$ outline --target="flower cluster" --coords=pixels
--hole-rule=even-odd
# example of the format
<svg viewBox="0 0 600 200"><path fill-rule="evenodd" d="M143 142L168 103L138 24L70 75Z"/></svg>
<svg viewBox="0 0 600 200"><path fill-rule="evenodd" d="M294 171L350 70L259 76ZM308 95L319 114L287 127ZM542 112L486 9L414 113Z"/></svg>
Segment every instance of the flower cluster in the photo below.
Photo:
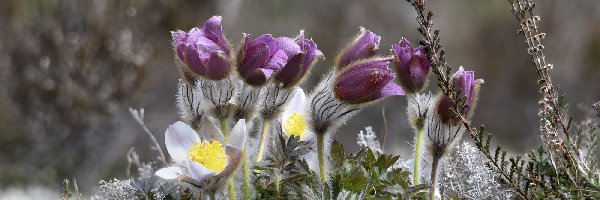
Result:
<svg viewBox="0 0 600 200"><path fill-rule="evenodd" d="M298 86L310 72L317 61L325 57L312 40L306 38L303 30L294 38L264 34L254 37L249 34L244 34L238 50L232 50L221 29L221 17L216 16L207 20L203 28L192 28L189 32L179 31L172 32L174 49L177 59L181 76L177 98L177 103L183 122L176 122L165 131L165 144L174 164L157 171L156 175L166 179L176 179L198 187L201 194L215 196L229 183L229 199L236 199L236 190L243 190L244 199L252 198L250 167L262 163L264 156L269 154L273 141L272 131L287 137L295 137L312 145L316 139L316 145L320 182L325 184L328 180L325 142L331 134L349 118L365 107L391 96L406 95L409 101L408 111L411 124L417 132L415 141L414 184L418 183L422 148L426 146L435 160L447 151L462 133L460 118L450 111L450 98L443 95L420 94L426 86L431 64L421 46L415 47L403 37L399 43L391 45L390 56L377 56L381 36L361 27L358 35L342 49L335 59L333 68L307 97L303 89ZM470 117L477 98L480 79L475 80L473 71L466 71L461 67L451 81L465 103L462 115ZM242 169L243 187L236 189L233 181L240 165ZM360 135L363 141L379 145L373 132L368 129L366 135ZM257 137L248 137L248 130L256 132ZM424 142L424 134L428 136L427 146ZM256 122L263 126L254 126Z"/></svg>

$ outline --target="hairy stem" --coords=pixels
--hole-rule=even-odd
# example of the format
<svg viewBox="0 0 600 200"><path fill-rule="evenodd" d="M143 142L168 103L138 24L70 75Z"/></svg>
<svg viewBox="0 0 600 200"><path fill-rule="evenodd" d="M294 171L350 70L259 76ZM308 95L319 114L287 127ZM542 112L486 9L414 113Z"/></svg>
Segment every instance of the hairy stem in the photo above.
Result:
<svg viewBox="0 0 600 200"><path fill-rule="evenodd" d="M320 133L318 134L317 135L317 148L318 158L320 173L320 177L321 183L325 184L327 181L326 166L325 162L324 142L324 138L325 134Z"/></svg>
<svg viewBox="0 0 600 200"><path fill-rule="evenodd" d="M423 137L424 133L423 128L421 128L417 130L416 146L414 158L413 181L413 185L418 185L420 182L420 178L419 174L420 170L420 163L422 155Z"/></svg>
<svg viewBox="0 0 600 200"><path fill-rule="evenodd" d="M230 179L228 182L228 196L229 200L237 200L235 190L235 186L233 180L234 179Z"/></svg>
<svg viewBox="0 0 600 200"><path fill-rule="evenodd" d="M261 138L257 155L256 160L257 163L262 161L264 154L268 137L269 131L270 120L268 119L264 119L263 122Z"/></svg>
<svg viewBox="0 0 600 200"><path fill-rule="evenodd" d="M227 140L229 135L228 129L228 125L227 120L226 118L220 118L220 121L219 119L221 130L222 132L225 140Z"/></svg>
<svg viewBox="0 0 600 200"><path fill-rule="evenodd" d="M439 156L434 156L432 163L431 173L430 192L430 199L433 200L435 199L435 193L437 185L437 170L440 158L442 158Z"/></svg>
<svg viewBox="0 0 600 200"><path fill-rule="evenodd" d="M247 148L245 144L242 153L242 162L244 185L243 184L244 196L244 200L250 200L251 198L251 192L250 187L251 189L250 180L250 171L248 158L247 153Z"/></svg>
<svg viewBox="0 0 600 200"><path fill-rule="evenodd" d="M219 123L220 121L221 130L225 139L227 142L229 134L228 129L228 123L226 118L220 118ZM234 179L230 179L228 182L228 196L230 200L236 200L235 187L233 180Z"/></svg>

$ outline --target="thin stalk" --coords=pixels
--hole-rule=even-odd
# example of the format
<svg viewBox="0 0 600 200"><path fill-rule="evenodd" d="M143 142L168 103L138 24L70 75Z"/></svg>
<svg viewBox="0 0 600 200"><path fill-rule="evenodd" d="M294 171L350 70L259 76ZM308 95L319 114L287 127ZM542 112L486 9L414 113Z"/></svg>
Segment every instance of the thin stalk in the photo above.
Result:
<svg viewBox="0 0 600 200"><path fill-rule="evenodd" d="M321 133L320 133L318 134L317 135L317 144L318 158L320 173L320 177L321 183L325 184L327 182L327 178L325 166L324 153L324 138L325 134Z"/></svg>
<svg viewBox="0 0 600 200"><path fill-rule="evenodd" d="M229 200L237 200L235 190L235 186L233 180L234 179L230 179L228 182L228 196Z"/></svg>
<svg viewBox="0 0 600 200"><path fill-rule="evenodd" d="M422 155L423 137L424 133L423 128L419 128L421 129L417 129L416 148L415 150L413 176L413 185L418 185L420 182L420 163Z"/></svg>
<svg viewBox="0 0 600 200"><path fill-rule="evenodd" d="M264 152L265 150L269 132L270 119L264 119L263 122L261 138L259 146L258 153L256 159L256 163L261 162L263 158Z"/></svg>
<svg viewBox="0 0 600 200"><path fill-rule="evenodd" d="M225 140L227 141L228 139L229 134L228 127L227 119L225 118L220 118L219 123L220 121L221 130L223 134Z"/></svg>
<svg viewBox="0 0 600 200"><path fill-rule="evenodd" d="M432 163L431 174L431 178L430 195L430 199L434 200L436 188L437 170L440 158L438 156L434 156Z"/></svg>
<svg viewBox="0 0 600 200"><path fill-rule="evenodd" d="M242 153L242 161L244 185L243 184L244 196L244 200L249 200L251 199L250 180L250 171L248 158L247 153L247 148L245 144Z"/></svg>
<svg viewBox="0 0 600 200"><path fill-rule="evenodd" d="M229 140L228 139L229 134L228 127L227 119L225 118L220 118L219 123L220 121L221 130L223 134L225 141ZM233 180L234 179L230 179L228 182L228 196L230 200L236 200L235 187Z"/></svg>

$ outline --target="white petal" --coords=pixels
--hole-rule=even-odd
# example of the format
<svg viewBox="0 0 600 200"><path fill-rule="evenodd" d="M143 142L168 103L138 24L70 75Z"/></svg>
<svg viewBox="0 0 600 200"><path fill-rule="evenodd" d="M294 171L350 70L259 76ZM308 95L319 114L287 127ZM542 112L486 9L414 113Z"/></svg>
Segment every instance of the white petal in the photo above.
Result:
<svg viewBox="0 0 600 200"><path fill-rule="evenodd" d="M223 135L220 129L216 127L214 123L212 123L210 119L205 117L203 117L201 121L201 125L199 133L202 137L203 140L210 140L208 141L216 140L222 143L224 142Z"/></svg>
<svg viewBox="0 0 600 200"><path fill-rule="evenodd" d="M310 170L315 172L318 173L319 173L318 158L318 157L315 151L310 151L310 152L306 154L303 156L308 165Z"/></svg>
<svg viewBox="0 0 600 200"><path fill-rule="evenodd" d="M211 170L207 168L201 164L193 161L191 159L187 159L186 162L187 162L188 170L189 171L192 178L198 181L202 181L203 180L207 177L212 175L216 173L216 172Z"/></svg>
<svg viewBox="0 0 600 200"><path fill-rule="evenodd" d="M306 97L304 93L302 88L298 88L294 94L294 95L286 107L281 116L281 123L282 129L285 133L286 128L283 126L287 123L284 122L294 113L300 113L304 115L305 115Z"/></svg>
<svg viewBox="0 0 600 200"><path fill-rule="evenodd" d="M195 142L199 141L199 137L195 131L188 125L180 121L179 121L169 126L165 133L165 142L167 150L171 157L178 163L183 163L189 150Z"/></svg>
<svg viewBox="0 0 600 200"><path fill-rule="evenodd" d="M174 166L170 167L162 168L155 172L155 175L165 179L175 179L184 174L183 169L182 169L179 167Z"/></svg>
<svg viewBox="0 0 600 200"><path fill-rule="evenodd" d="M302 88L298 88L295 93L293 97L288 104L286 110L291 113L295 113L296 112L301 113L305 113L306 100L306 96Z"/></svg>
<svg viewBox="0 0 600 200"><path fill-rule="evenodd" d="M311 131L306 131L304 135L303 136L302 141L311 141L316 143L316 137L315 133L314 133Z"/></svg>
<svg viewBox="0 0 600 200"><path fill-rule="evenodd" d="M245 119L240 119L237 123L233 128L231 134L228 139L228 144L239 149L243 149L247 135L247 133Z"/></svg>

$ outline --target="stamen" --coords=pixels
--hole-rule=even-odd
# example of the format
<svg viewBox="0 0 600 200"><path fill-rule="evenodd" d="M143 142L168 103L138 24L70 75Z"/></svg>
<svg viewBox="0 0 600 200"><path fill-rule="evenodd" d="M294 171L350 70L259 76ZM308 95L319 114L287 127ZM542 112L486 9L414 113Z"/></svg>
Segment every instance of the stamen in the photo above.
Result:
<svg viewBox="0 0 600 200"><path fill-rule="evenodd" d="M290 115L286 120L285 118L283 123L284 131L288 136L292 135L298 137L300 137L300 139L303 139L306 131L308 127L306 119L304 115L298 112L294 112L294 113Z"/></svg>
<svg viewBox="0 0 600 200"><path fill-rule="evenodd" d="M220 142L215 140L211 142L207 141L197 142L191 147L187 155L187 157L191 158L194 162L197 162L201 164L205 167L216 172L221 172L226 167L227 163L227 157L225 153L225 150Z"/></svg>

